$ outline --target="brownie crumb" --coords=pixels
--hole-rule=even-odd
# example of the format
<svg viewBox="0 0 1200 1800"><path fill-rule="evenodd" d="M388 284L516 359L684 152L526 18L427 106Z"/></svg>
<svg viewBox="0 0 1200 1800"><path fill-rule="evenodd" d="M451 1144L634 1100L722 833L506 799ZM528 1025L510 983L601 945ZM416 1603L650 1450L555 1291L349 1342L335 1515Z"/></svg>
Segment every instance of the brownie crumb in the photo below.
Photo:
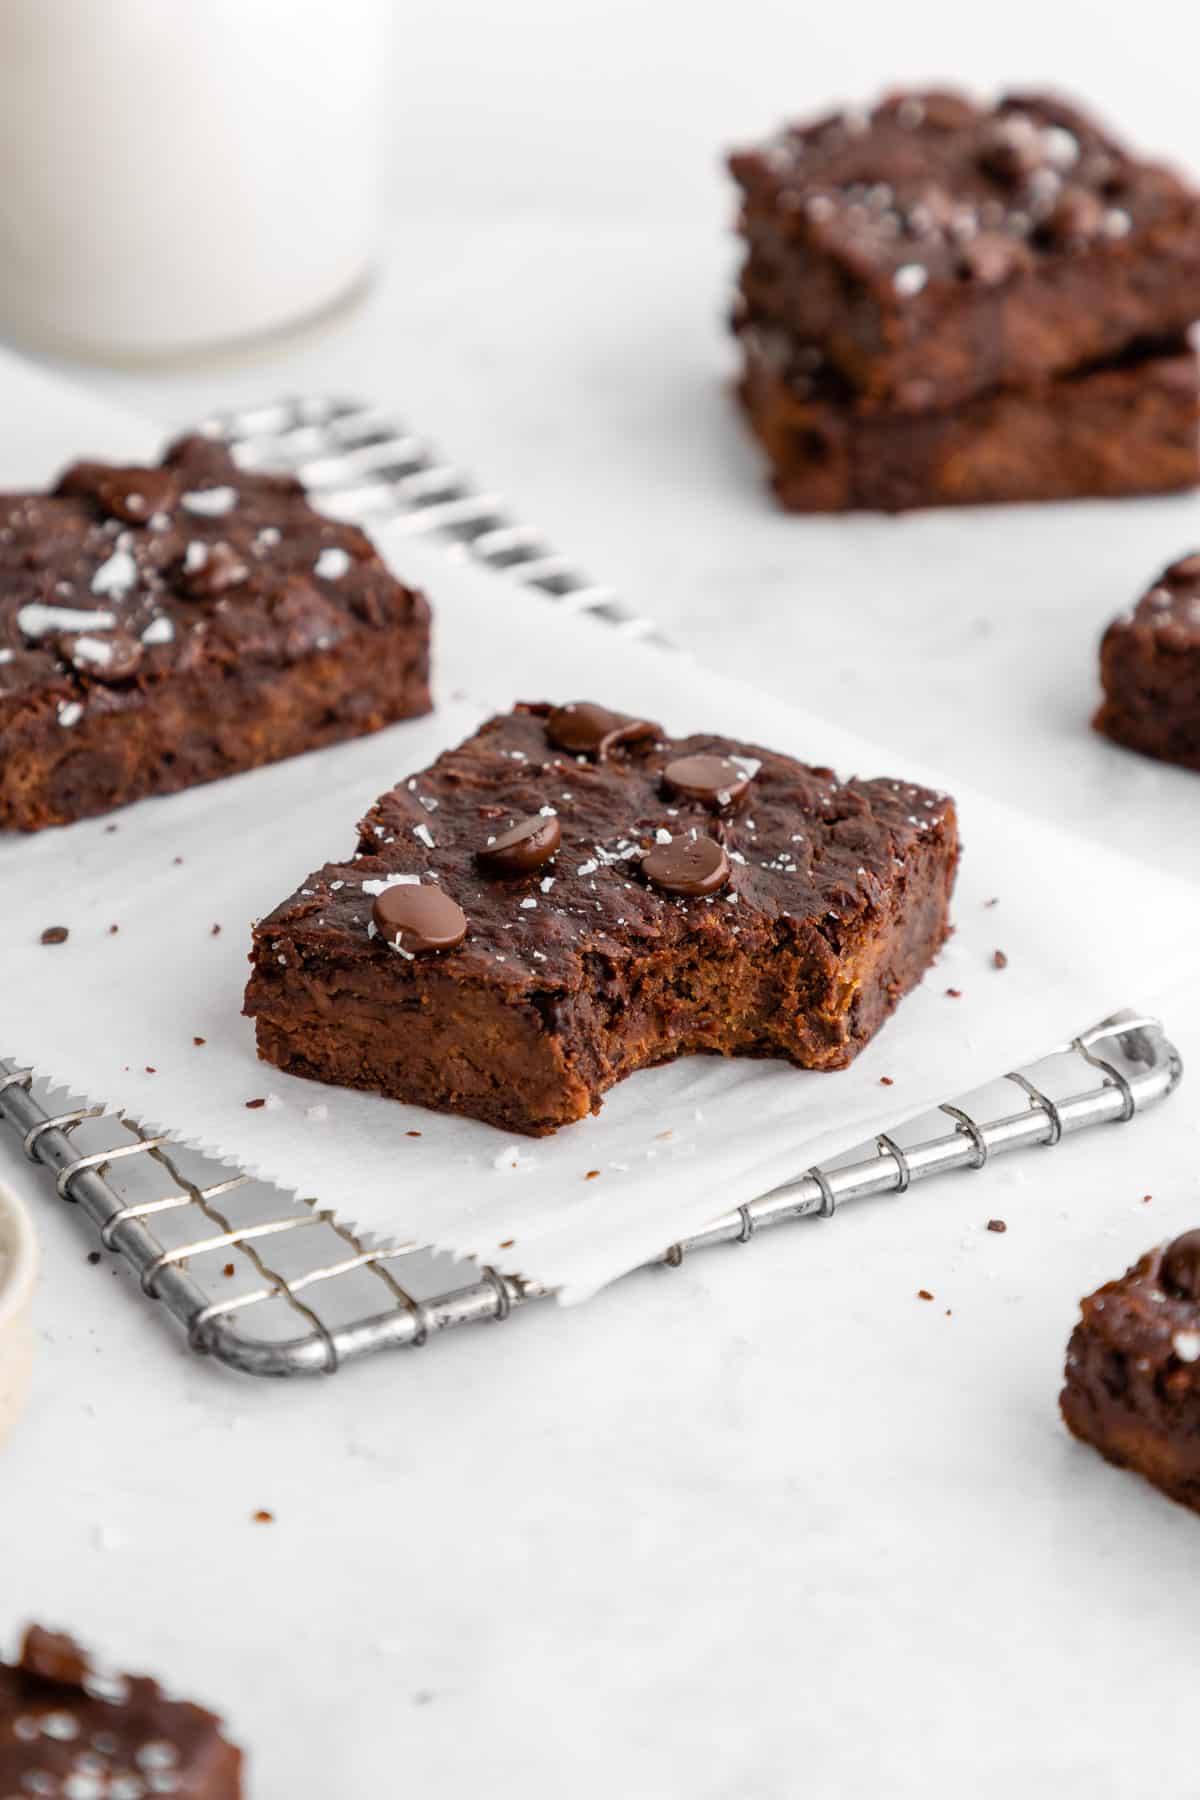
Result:
<svg viewBox="0 0 1200 1800"><path fill-rule="evenodd" d="M587 1180L591 1180L599 1177L601 1171L597 1169L593 1169L586 1172L584 1179Z"/></svg>
<svg viewBox="0 0 1200 1800"><path fill-rule="evenodd" d="M207 1040L201 1036L193 1036L193 1044L198 1047L205 1045Z"/></svg>
<svg viewBox="0 0 1200 1800"><path fill-rule="evenodd" d="M268 1524L276 1522L274 1515L271 1511L264 1509L258 1509L253 1513L252 1518L253 1522L260 1524Z"/></svg>
<svg viewBox="0 0 1200 1800"><path fill-rule="evenodd" d="M87 1259L88 1264L94 1267L99 1265L101 1261L101 1252L93 1250L87 1253Z"/></svg>
<svg viewBox="0 0 1200 1800"><path fill-rule="evenodd" d="M148 1074L156 1074L158 1069L154 1066L146 1065L144 1070Z"/></svg>
<svg viewBox="0 0 1200 1800"><path fill-rule="evenodd" d="M1005 1221L995 1217L987 1222L987 1231L995 1233L1004 1233L1007 1229L1007 1225Z"/></svg>
<svg viewBox="0 0 1200 1800"><path fill-rule="evenodd" d="M108 932L109 935L114 935L118 934L119 930L118 924L114 923L109 925Z"/></svg>
<svg viewBox="0 0 1200 1800"><path fill-rule="evenodd" d="M422 1136L421 1130L407 1130L405 1135L414 1138L418 1138Z"/></svg>
<svg viewBox="0 0 1200 1800"><path fill-rule="evenodd" d="M923 1301L930 1302L934 1300L935 1296L929 1290L922 1288L917 1291L917 1297Z"/></svg>
<svg viewBox="0 0 1200 1800"><path fill-rule="evenodd" d="M892 1077L882 1076L879 1079L879 1085L890 1086L895 1085Z"/></svg>
<svg viewBox="0 0 1200 1800"><path fill-rule="evenodd" d="M992 960L994 968L1001 970L1007 968L1009 959L1006 953L999 949L996 949L993 954Z"/></svg>
<svg viewBox="0 0 1200 1800"><path fill-rule="evenodd" d="M221 928L220 924L214 923L211 928L211 935L215 937L221 933Z"/></svg>
<svg viewBox="0 0 1200 1800"><path fill-rule="evenodd" d="M265 1097L258 1097L246 1101L244 1106L248 1109L259 1109L265 1107Z"/></svg>
<svg viewBox="0 0 1200 1800"><path fill-rule="evenodd" d="M235 1274L235 1265L231 1262L224 1264L223 1271L224 1278L232 1278Z"/></svg>
<svg viewBox="0 0 1200 1800"><path fill-rule="evenodd" d="M497 1248L504 1249L510 1249L514 1246L515 1240L511 1239L500 1241Z"/></svg>
<svg viewBox="0 0 1200 1800"><path fill-rule="evenodd" d="M952 987L948 987L945 991L946 996L955 999L962 998L962 991Z"/></svg>
<svg viewBox="0 0 1200 1800"><path fill-rule="evenodd" d="M1153 1196L1150 1194L1145 1194L1142 1198L1142 1204L1148 1204L1152 1202Z"/></svg>
<svg viewBox="0 0 1200 1800"><path fill-rule="evenodd" d="M64 926L51 926L42 931L40 941L43 945L57 945L67 941L69 934L68 928Z"/></svg>

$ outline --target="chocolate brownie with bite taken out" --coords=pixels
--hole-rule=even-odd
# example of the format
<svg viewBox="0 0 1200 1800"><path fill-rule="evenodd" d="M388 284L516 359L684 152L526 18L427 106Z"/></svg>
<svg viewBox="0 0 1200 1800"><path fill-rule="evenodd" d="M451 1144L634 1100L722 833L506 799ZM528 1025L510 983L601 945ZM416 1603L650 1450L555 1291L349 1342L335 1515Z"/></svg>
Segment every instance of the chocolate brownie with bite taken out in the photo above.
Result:
<svg viewBox="0 0 1200 1800"><path fill-rule="evenodd" d="M951 799L899 780L847 780L742 740L707 734L672 740L656 724L590 703L520 705L380 798L360 827L356 854L319 870L256 927L245 1010L256 1022L259 1055L289 1072L481 1119L508 1130L543 1135L597 1110L605 1090L633 1071L692 1052L786 1058L807 1069L844 1068L922 976L944 940L959 847Z"/></svg>

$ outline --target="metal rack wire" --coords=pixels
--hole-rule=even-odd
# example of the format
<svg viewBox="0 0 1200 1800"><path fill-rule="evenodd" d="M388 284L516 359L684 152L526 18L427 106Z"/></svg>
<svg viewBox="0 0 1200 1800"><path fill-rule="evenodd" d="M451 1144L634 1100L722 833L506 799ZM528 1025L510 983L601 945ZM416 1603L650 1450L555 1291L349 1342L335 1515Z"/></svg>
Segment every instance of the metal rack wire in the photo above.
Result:
<svg viewBox="0 0 1200 1800"><path fill-rule="evenodd" d="M148 1135L134 1120L77 1104L26 1070L0 1060L0 1119L18 1132L28 1158L52 1172L58 1198L77 1205L104 1247L123 1256L138 1274L142 1288L182 1326L193 1349L248 1374L279 1376L332 1372L375 1351L422 1346L439 1333L482 1320L503 1320L548 1290L487 1268L465 1282L455 1259L411 1244L381 1244L358 1236L329 1211L160 1137ZM1128 1119L1173 1093L1183 1073L1178 1055L1155 1020L1125 1012L1101 1023L1037 1066L934 1113L722 1215L703 1232L665 1249L657 1262L677 1266L686 1254L725 1244L744 1244L768 1227L807 1218L828 1218L848 1200L905 1192L913 1183L952 1171L983 1169L995 1156L1034 1145L1054 1146L1075 1132ZM1022 1096L1017 1111L1002 1110L1014 1089Z"/></svg>
<svg viewBox="0 0 1200 1800"><path fill-rule="evenodd" d="M265 1376L329 1373L381 1350L420 1346L447 1330L483 1320L504 1320L548 1290L485 1267L465 1281L461 1262L413 1244L383 1243L357 1234L328 1210L144 1130L135 1121L80 1104L29 1070L0 1059L0 1120L19 1133L27 1157L52 1173L58 1198L76 1205L101 1245L130 1263L144 1290L184 1329L190 1347L244 1373ZM958 1169L981 1169L996 1155L1035 1145L1053 1146L1080 1130L1127 1120L1171 1094L1182 1076L1181 1060L1156 1020L1126 1012L1104 1021L1043 1061L728 1212L692 1238L665 1248L657 1262L678 1266L685 1254L723 1244L744 1244L770 1225L813 1217L829 1218L846 1200L905 1192L915 1182ZM610 590L595 583L429 446L369 408L342 400L302 399L207 421L201 429L230 442L242 466L295 473L321 509L350 521L425 535L531 586L562 608L592 614L626 635L665 641Z"/></svg>

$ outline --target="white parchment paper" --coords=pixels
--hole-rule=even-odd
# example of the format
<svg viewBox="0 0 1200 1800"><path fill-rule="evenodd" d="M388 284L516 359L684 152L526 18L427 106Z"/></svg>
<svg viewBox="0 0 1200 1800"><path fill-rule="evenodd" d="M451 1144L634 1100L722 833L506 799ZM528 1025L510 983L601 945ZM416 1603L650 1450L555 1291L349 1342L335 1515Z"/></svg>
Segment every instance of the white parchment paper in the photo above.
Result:
<svg viewBox="0 0 1200 1800"><path fill-rule="evenodd" d="M940 769L916 768L858 736L854 718L826 721L820 669L791 708L696 667L687 657L632 643L602 623L571 617L509 581L400 538L383 545L400 573L425 585L435 606L437 713L372 738L63 830L0 842L4 943L0 1046L79 1092L324 1202L374 1232L471 1255L582 1297L735 1205L817 1161L1044 1052L1121 1004L1139 1004L1159 982L1192 968L1190 889L1154 877L1152 922L1140 870L956 785L952 745ZM240 1016L250 926L324 861L349 854L356 821L379 793L516 699L584 697L658 717L672 733L721 730L862 776L896 775L950 788L958 798L965 851L955 906L956 933L933 972L849 1071L818 1076L771 1063L694 1058L631 1078L611 1092L600 1115L546 1140L514 1140L488 1127L289 1077L256 1061L251 1023ZM9 422L0 470L7 485L41 479L75 454L136 455L154 451L153 432L18 365L0 365ZM66 945L41 946L45 926L68 926ZM31 419L23 456L16 420Z"/></svg>

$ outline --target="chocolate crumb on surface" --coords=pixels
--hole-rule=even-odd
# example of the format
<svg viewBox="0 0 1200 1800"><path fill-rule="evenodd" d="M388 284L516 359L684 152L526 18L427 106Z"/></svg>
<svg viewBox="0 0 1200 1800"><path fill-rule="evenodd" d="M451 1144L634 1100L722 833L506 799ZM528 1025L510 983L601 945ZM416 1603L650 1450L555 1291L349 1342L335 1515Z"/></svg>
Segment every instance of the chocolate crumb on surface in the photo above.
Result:
<svg viewBox="0 0 1200 1800"><path fill-rule="evenodd" d="M87 1262L92 1266L98 1266L102 1260L100 1252L94 1250L87 1253Z"/></svg>
<svg viewBox="0 0 1200 1800"><path fill-rule="evenodd" d="M987 1222L987 1231L994 1233L1005 1233L1007 1230L1007 1225L1005 1221L995 1217Z"/></svg>
<svg viewBox="0 0 1200 1800"><path fill-rule="evenodd" d="M266 1102L264 1097L258 1097L247 1100L244 1104L247 1109L259 1109L265 1107Z"/></svg>
<svg viewBox="0 0 1200 1800"><path fill-rule="evenodd" d="M58 945L68 941L69 931L66 926L52 926L44 929L39 937L42 945Z"/></svg>
<svg viewBox="0 0 1200 1800"><path fill-rule="evenodd" d="M922 1288L917 1291L917 1297L923 1301L933 1301L935 1297L933 1293L926 1289Z"/></svg>
<svg viewBox="0 0 1200 1800"><path fill-rule="evenodd" d="M1000 971L1007 968L1009 960L1007 954L1003 951L998 949L993 952L992 961L994 967Z"/></svg>

